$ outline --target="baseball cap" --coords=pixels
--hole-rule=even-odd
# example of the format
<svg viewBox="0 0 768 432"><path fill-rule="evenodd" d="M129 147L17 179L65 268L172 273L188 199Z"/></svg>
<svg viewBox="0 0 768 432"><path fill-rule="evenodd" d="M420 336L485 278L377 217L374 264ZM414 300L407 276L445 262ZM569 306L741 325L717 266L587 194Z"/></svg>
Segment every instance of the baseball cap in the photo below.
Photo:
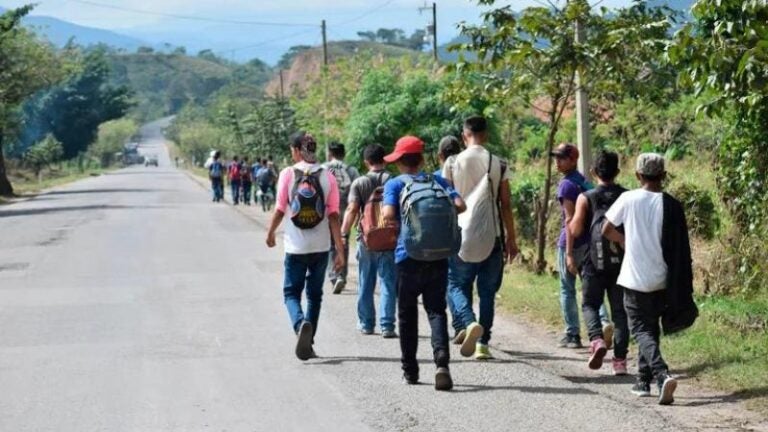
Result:
<svg viewBox="0 0 768 432"><path fill-rule="evenodd" d="M551 153L552 156L559 157L569 158L574 160L579 158L579 151L577 147L571 144L563 143L554 149Z"/></svg>
<svg viewBox="0 0 768 432"><path fill-rule="evenodd" d="M638 156L636 164L636 172L645 176L654 177L662 175L665 171L665 161L662 155L655 153L644 153Z"/></svg>
<svg viewBox="0 0 768 432"><path fill-rule="evenodd" d="M416 136L405 136L397 140L394 151L390 154L384 157L384 160L389 163L397 162L404 154L419 154L423 153L424 147L424 142Z"/></svg>

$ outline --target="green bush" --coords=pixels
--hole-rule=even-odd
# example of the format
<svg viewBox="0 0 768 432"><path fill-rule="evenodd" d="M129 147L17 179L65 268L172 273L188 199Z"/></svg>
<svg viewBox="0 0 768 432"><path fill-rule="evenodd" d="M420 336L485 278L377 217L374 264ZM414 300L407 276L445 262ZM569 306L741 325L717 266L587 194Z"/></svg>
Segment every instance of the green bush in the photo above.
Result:
<svg viewBox="0 0 768 432"><path fill-rule="evenodd" d="M697 186L692 184L681 184L670 188L670 193L683 203L685 210L690 232L697 237L709 240L713 239L720 226L720 218L712 193Z"/></svg>
<svg viewBox="0 0 768 432"><path fill-rule="evenodd" d="M528 242L534 242L536 237L537 219L537 212L541 199L541 194L543 187L543 179L539 177L527 176L522 176L519 180L512 182L511 187L512 202L514 210L517 233L519 239Z"/></svg>

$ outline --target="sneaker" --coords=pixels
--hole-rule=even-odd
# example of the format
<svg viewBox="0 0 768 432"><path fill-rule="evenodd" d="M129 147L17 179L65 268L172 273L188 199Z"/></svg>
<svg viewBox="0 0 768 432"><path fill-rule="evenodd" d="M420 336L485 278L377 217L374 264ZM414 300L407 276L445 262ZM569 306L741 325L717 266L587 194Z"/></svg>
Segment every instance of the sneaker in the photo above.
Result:
<svg viewBox="0 0 768 432"><path fill-rule="evenodd" d="M606 347L609 351L613 345L614 325L609 322L605 322L602 326L603 337Z"/></svg>
<svg viewBox="0 0 768 432"><path fill-rule="evenodd" d="M462 343L460 350L461 355L465 357L469 357L473 355L475 351L476 345L478 341L483 334L484 330L480 324L473 322L466 329L466 335Z"/></svg>
<svg viewBox="0 0 768 432"><path fill-rule="evenodd" d="M580 336L578 335L569 335L568 337L568 341L566 344L566 348L575 349L583 348L583 347Z"/></svg>
<svg viewBox="0 0 768 432"><path fill-rule="evenodd" d="M603 359L607 352L606 344L604 340L600 338L590 341L590 352L591 354L588 363L588 367L593 370L597 370L601 368L603 363Z"/></svg>
<svg viewBox="0 0 768 432"><path fill-rule="evenodd" d="M346 281L342 279L337 279L333 284L333 294L339 294L343 291L344 287L345 289Z"/></svg>
<svg viewBox="0 0 768 432"><path fill-rule="evenodd" d="M410 375L404 372L403 377L403 382L406 384L411 385L415 385L419 384L419 379L417 375Z"/></svg>
<svg viewBox="0 0 768 432"><path fill-rule="evenodd" d="M494 358L489 349L488 345L480 343L476 345L474 356L476 360L490 360Z"/></svg>
<svg viewBox="0 0 768 432"><path fill-rule="evenodd" d="M647 397L651 395L650 390L650 381L645 381L644 379L638 378L636 382L631 389L631 392L637 396L642 397Z"/></svg>
<svg viewBox="0 0 768 432"><path fill-rule="evenodd" d="M657 376L657 383L659 390L659 398L658 403L661 405L670 405L675 401L673 396L677 386L677 380L665 372L661 373Z"/></svg>
<svg viewBox="0 0 768 432"><path fill-rule="evenodd" d="M558 347L561 348L566 348L570 340L570 336L566 334L559 340L558 345Z"/></svg>
<svg viewBox="0 0 768 432"><path fill-rule="evenodd" d="M360 327L359 332L363 335L370 335L374 334L374 333L373 329L361 328Z"/></svg>
<svg viewBox="0 0 768 432"><path fill-rule="evenodd" d="M627 363L626 359L614 358L612 360L612 364L613 374L616 376L624 376L628 374Z"/></svg>
<svg viewBox="0 0 768 432"><path fill-rule="evenodd" d="M310 358L313 351L312 346L313 330L312 325L309 321L304 321L299 328L295 353L300 360L305 361Z"/></svg>
<svg viewBox="0 0 768 432"><path fill-rule="evenodd" d="M315 359L320 357L316 354L316 353L312 347L309 358L311 359Z"/></svg>
<svg viewBox="0 0 768 432"><path fill-rule="evenodd" d="M398 334L393 330L383 330L381 334L382 338L387 339L393 339L398 338Z"/></svg>
<svg viewBox="0 0 768 432"><path fill-rule="evenodd" d="M448 368L444 367L438 367L435 376L435 389L439 391L447 391L453 389L453 382Z"/></svg>
<svg viewBox="0 0 768 432"><path fill-rule="evenodd" d="M463 342L466 336L466 329L461 329L463 330L458 331L452 341L453 344L457 345L461 345Z"/></svg>

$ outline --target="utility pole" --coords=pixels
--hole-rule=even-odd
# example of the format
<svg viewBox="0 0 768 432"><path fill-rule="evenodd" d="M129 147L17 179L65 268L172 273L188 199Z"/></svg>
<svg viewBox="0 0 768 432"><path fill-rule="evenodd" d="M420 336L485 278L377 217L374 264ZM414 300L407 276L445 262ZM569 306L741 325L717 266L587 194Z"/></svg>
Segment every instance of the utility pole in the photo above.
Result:
<svg viewBox="0 0 768 432"><path fill-rule="evenodd" d="M433 2L431 7L432 13L432 23L427 28L427 32L432 38L432 45L433 57L436 62L438 59L437 30L437 8L436 3ZM420 14L424 11L430 9L425 2L424 6L418 8Z"/></svg>
<svg viewBox="0 0 768 432"><path fill-rule="evenodd" d="M284 100L285 96L284 91L284 81L283 70L281 69L279 73L280 83L280 96L281 100Z"/></svg>
<svg viewBox="0 0 768 432"><path fill-rule="evenodd" d="M323 53L324 66L328 66L328 55L327 42L326 25L326 21L324 20L323 19L321 24L322 30Z"/></svg>
<svg viewBox="0 0 768 432"><path fill-rule="evenodd" d="M578 168L585 176L589 176L589 172L592 165L591 140L589 116L589 106L588 95L583 86L583 68L579 67L576 72L576 89L575 98L577 121L577 146L579 150L580 156L578 164ZM577 45L583 43L585 38L584 29L579 19L575 20L575 41Z"/></svg>

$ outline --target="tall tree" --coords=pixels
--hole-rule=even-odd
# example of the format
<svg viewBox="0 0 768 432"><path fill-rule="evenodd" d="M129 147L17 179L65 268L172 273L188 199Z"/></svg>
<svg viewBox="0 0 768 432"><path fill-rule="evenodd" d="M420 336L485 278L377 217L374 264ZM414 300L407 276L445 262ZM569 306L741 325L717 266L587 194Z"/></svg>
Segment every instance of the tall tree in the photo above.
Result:
<svg viewBox="0 0 768 432"><path fill-rule="evenodd" d="M533 108L546 116L549 126L546 143L546 155L551 153L564 114L570 105L577 87L576 74L581 73L583 79L578 83L588 91L603 87L620 88L620 84L606 87L606 83L619 83L624 79L636 79L637 69L645 62L644 58L633 58L627 54L650 53L654 51L635 49L644 44L658 44L657 38L664 35L669 27L669 20L662 8L648 8L644 1L636 1L631 8L608 14L607 10L594 11L586 0L571 0L563 2L554 1L547 7L528 7L518 14L513 12L510 6L498 7L483 14L484 22L481 26L462 26L462 33L471 40L454 48L464 52L477 52L477 60L469 63L460 61L458 68L470 82L479 82L476 91L490 94L498 100L518 97ZM537 270L542 273L545 268L546 226L552 207L551 192L553 180L552 158L548 155L543 199L539 204L537 235ZM588 29L582 42L575 43L574 30L577 21ZM493 6L496 0L477 0L480 5ZM470 92L463 92L458 98L469 99L474 95Z"/></svg>
<svg viewBox="0 0 768 432"><path fill-rule="evenodd" d="M63 78L65 71L55 53L51 47L38 41L31 33L21 27L21 19L32 10L32 5L8 11L0 15L0 195L5 196L13 195L13 187L8 179L3 152L4 141L10 130L17 126L19 107L27 98L42 89L55 83Z"/></svg>

